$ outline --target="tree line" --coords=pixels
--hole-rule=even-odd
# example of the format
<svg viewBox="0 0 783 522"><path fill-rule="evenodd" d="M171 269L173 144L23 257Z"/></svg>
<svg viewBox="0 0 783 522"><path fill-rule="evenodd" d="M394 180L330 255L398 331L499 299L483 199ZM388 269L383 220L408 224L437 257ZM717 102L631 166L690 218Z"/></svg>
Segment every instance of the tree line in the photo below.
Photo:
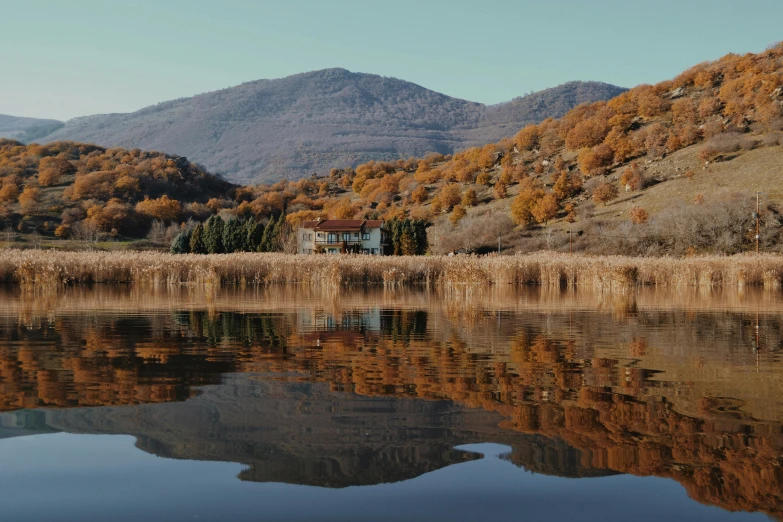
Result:
<svg viewBox="0 0 783 522"><path fill-rule="evenodd" d="M199 222L191 229L184 230L175 237L170 247L171 254L215 254L245 252L276 252L281 250L281 239L287 231L283 217L277 219L273 215L266 225L254 218L243 219L237 218L232 218L225 220L219 215L213 215L203 223Z"/></svg>

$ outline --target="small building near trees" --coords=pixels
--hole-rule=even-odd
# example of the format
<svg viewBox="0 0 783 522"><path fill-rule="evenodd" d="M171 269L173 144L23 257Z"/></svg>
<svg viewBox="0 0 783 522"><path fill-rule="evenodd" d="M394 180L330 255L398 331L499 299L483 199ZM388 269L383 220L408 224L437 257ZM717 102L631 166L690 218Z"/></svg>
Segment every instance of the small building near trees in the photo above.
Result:
<svg viewBox="0 0 783 522"><path fill-rule="evenodd" d="M297 233L298 245L297 253L303 254L326 253L326 254L357 253L373 255L383 255L388 243L383 220L324 219L305 221Z"/></svg>

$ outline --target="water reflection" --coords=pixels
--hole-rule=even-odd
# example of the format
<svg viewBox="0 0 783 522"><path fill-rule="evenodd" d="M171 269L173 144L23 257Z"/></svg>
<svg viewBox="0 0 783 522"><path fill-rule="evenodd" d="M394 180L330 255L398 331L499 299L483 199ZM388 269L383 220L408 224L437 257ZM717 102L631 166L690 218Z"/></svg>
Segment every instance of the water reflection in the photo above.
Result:
<svg viewBox="0 0 783 522"><path fill-rule="evenodd" d="M624 473L672 478L682 484L693 499L729 510L759 511L783 517L783 362L783 305L778 294L674 295L651 293L617 297L585 294L552 295L540 289L515 292L444 294L370 291L321 295L298 289L205 293L188 290L150 295L136 294L134 290L103 288L43 299L6 294L0 312L0 423L0 438L51 432L134 435L141 450L165 457L245 463L240 479L338 487L401 481L479 456L454 448L464 444L494 442L512 448L501 458L525 469L556 476L587 477Z"/></svg>

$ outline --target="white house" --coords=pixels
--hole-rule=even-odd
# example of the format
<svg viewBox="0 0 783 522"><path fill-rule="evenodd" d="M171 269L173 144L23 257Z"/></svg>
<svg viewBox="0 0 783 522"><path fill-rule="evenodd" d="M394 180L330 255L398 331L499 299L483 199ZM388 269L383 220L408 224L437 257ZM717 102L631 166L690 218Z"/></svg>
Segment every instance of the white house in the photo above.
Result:
<svg viewBox="0 0 783 522"><path fill-rule="evenodd" d="M361 253L373 255L383 255L387 242L382 220L354 220L318 219L311 221L305 221L298 232L298 253L302 254L325 253L329 254L350 253Z"/></svg>

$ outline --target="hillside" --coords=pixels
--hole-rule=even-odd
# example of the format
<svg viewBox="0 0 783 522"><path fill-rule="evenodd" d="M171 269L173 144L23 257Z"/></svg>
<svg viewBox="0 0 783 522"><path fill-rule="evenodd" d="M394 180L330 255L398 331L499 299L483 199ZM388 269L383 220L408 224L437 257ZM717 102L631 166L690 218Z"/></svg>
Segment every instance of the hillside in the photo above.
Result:
<svg viewBox="0 0 783 522"><path fill-rule="evenodd" d="M505 251L555 250L642 255L739 252L754 249L756 192L761 192L761 249L783 249L783 47L783 43L760 54L731 55L693 67L672 80L637 87L610 100L580 105L561 118L525 126L515 137L446 157L436 155L395 164L370 162L353 169L334 171L317 193L332 195L328 200L300 197L292 191L288 219L293 222L315 216L420 219L434 223L428 233L432 252L443 253L455 250L490 251L497 248L499 238ZM263 203L273 189L260 187L248 211Z"/></svg>
<svg viewBox="0 0 783 522"><path fill-rule="evenodd" d="M36 140L53 132L64 126L64 123L57 120L46 119L26 118L0 114L0 138L14 139L24 142L28 142Z"/></svg>
<svg viewBox="0 0 783 522"><path fill-rule="evenodd" d="M111 146L157 150L184 156L233 181L242 182L273 181L284 178L294 179L372 160L394 160L401 157L422 156L428 152L451 153L467 146L480 145L512 135L525 124L538 122L548 117L560 117L577 104L611 98L625 89L597 82L573 82L532 94L507 103L490 106L449 97L406 81L339 69L328 69L272 80L261 80L218 91L166 102L129 114L96 115L70 120L60 129L41 139L45 142L68 140Z"/></svg>
<svg viewBox="0 0 783 522"><path fill-rule="evenodd" d="M181 157L145 152L139 150L107 149L98 146L63 142L46 145L24 145L16 141L0 139L0 220L4 228L5 242L12 241L17 232L40 238L46 237L73 238L93 242L100 238L145 237L154 221L166 222L179 230L178 222L192 218L205 220L212 212L211 208L221 208L220 199L232 196L236 187L212 175Z"/></svg>
<svg viewBox="0 0 783 522"><path fill-rule="evenodd" d="M85 229L95 231L90 237L138 238L155 232L162 247L160 228L167 227L166 239L182 230L189 231L213 214L265 224L275 217L275 239L265 249L291 251L296 243L291 233L302 221L316 217L414 220L430 224L427 234L431 253L495 251L499 239L504 252L549 250L636 255L731 254L755 249L755 192L760 192L760 247L765 250L783 250L783 44L759 54L731 55L691 68L672 80L637 87L610 100L579 105L563 117L525 126L513 137L446 156L439 154L387 162L370 161L353 168L332 168L328 175L242 187L225 182L178 156L63 142L42 146L0 140L0 208L5 229L53 237L60 224L63 238ZM500 117L486 113L487 122ZM510 105L527 104L526 97Z"/></svg>

